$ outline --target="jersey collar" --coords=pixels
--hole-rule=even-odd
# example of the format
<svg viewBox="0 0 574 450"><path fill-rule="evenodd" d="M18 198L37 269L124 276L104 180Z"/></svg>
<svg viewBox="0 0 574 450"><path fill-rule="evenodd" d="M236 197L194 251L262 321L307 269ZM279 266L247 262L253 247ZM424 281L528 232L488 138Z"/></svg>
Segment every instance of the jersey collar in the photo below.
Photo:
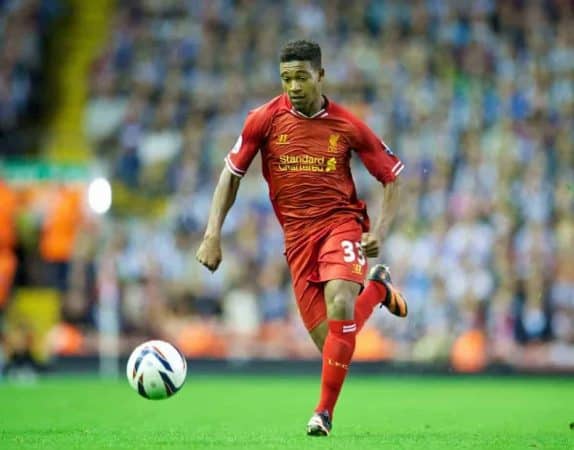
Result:
<svg viewBox="0 0 574 450"><path fill-rule="evenodd" d="M314 114L310 116L305 115L294 108L291 103L287 94L284 94L290 112L295 116L304 118L308 119L323 118L327 116L328 112L329 102L326 96L323 95L324 104L322 109L321 109Z"/></svg>

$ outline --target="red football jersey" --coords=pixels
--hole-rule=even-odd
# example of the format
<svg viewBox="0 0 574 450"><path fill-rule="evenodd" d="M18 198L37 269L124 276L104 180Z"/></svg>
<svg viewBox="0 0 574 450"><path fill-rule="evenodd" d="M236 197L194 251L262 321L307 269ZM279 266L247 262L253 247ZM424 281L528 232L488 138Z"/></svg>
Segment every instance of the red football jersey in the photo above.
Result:
<svg viewBox="0 0 574 450"><path fill-rule="evenodd" d="M356 152L370 173L383 184L394 181L405 166L378 137L360 120L344 108L325 98L325 107L310 118L293 109L287 95L284 94L249 112L243 130L236 143L225 159L228 170L240 177L244 175L257 152L261 152L263 173L269 187L270 198L279 221L283 228L287 248L304 238L321 230L333 227L349 219L355 219L362 223L364 230L368 230L369 224L365 204L357 198L355 186L350 171L351 151Z"/></svg>

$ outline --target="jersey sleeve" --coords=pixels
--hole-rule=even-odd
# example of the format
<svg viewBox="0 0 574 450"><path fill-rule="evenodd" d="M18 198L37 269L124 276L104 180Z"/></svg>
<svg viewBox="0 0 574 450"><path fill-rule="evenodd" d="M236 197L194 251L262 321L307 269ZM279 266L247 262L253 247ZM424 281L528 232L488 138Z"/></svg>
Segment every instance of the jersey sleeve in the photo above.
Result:
<svg viewBox="0 0 574 450"><path fill-rule="evenodd" d="M250 112L245 121L243 129L235 144L225 158L225 163L229 171L235 175L241 177L245 174L255 156L262 145L267 135L267 130L270 120L268 111L263 106Z"/></svg>
<svg viewBox="0 0 574 450"><path fill-rule="evenodd" d="M388 146L371 131L367 125L358 120L355 123L356 130L353 143L354 149L370 173L378 180L384 184L390 183L394 181L405 167L401 160L394 154Z"/></svg>

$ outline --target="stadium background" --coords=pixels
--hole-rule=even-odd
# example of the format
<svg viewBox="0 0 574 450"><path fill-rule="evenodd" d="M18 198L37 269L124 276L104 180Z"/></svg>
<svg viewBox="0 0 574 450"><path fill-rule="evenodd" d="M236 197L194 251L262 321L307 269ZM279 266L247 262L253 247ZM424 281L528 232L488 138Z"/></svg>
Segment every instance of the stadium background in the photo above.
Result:
<svg viewBox="0 0 574 450"><path fill-rule="evenodd" d="M277 53L287 39L309 37L321 43L327 76L325 94L346 105L373 128L405 162L403 204L380 258L391 265L394 279L410 299L410 317L405 321L378 310L358 338L356 359L393 366L454 368L459 371L479 371L496 366L521 371L573 371L574 365L574 7L572 1L370 1L144 0L138 1L0 0L0 364L7 375L60 367L69 360L87 364L102 355L102 369L111 375L117 370L114 361L151 336L176 343L189 358L228 361L318 359L294 308L280 230L271 210L257 160L242 183L238 199L225 225L224 263L213 276L193 260L223 157L235 142L247 111L279 92ZM377 215L376 183L359 164L353 170L360 194L369 201L371 215ZM107 206L98 176L110 181L114 198L109 212L97 214Z"/></svg>

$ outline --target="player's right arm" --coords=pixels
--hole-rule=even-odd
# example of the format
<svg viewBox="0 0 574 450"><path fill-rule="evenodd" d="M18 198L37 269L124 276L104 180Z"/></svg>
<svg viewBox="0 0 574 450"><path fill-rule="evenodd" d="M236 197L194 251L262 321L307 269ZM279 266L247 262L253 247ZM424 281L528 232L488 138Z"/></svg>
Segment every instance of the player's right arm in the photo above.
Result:
<svg viewBox="0 0 574 450"><path fill-rule="evenodd" d="M204 236L196 255L197 260L211 271L215 271L218 267L222 259L221 242L221 230L226 216L235 200L240 183L240 177L231 173L226 167L221 172L213 197L206 229Z"/></svg>
<svg viewBox="0 0 574 450"><path fill-rule="evenodd" d="M240 183L241 178L246 172L251 162L266 138L270 118L263 106L248 114L243 130L236 143L225 159L225 167L222 171L214 193L210 209L208 221L204 236L196 255L196 259L211 271L216 271L222 259L221 242L221 231L226 217L235 200Z"/></svg>

